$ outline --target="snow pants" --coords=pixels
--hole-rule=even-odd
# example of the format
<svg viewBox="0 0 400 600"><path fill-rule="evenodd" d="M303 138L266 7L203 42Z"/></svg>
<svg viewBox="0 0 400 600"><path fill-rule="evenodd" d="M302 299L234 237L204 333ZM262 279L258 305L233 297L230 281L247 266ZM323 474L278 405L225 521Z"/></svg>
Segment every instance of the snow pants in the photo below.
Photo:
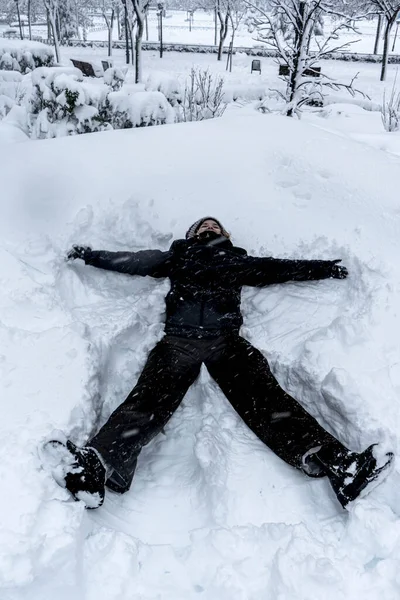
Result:
<svg viewBox="0 0 400 600"><path fill-rule="evenodd" d="M245 339L236 335L207 340L196 340L166 335L152 350L136 385L125 400L112 414L106 423L87 445L96 448L113 471L106 484L112 490L122 493L129 489L134 475L138 456L143 446L149 443L165 426L198 376L203 363L236 411L254 433L276 454L287 463L298 469L303 469L303 457L309 450L326 444L333 445L339 450L345 448L330 434L295 400L281 388L272 374L266 358Z"/></svg>

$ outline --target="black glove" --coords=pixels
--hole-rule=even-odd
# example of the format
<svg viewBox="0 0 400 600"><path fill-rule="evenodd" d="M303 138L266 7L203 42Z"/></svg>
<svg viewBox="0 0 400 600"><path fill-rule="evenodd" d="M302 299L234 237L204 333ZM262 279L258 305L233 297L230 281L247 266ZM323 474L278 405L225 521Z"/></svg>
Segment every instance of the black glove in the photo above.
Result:
<svg viewBox="0 0 400 600"><path fill-rule="evenodd" d="M341 259L337 259L339 260L332 261L332 265L330 271L330 276L331 278L344 279L348 276L348 272L347 268L343 266L338 264L339 263L341 262Z"/></svg>
<svg viewBox="0 0 400 600"><path fill-rule="evenodd" d="M84 260L90 256L91 250L92 252L91 247L74 245L71 250L67 253L67 260L71 260L80 259Z"/></svg>

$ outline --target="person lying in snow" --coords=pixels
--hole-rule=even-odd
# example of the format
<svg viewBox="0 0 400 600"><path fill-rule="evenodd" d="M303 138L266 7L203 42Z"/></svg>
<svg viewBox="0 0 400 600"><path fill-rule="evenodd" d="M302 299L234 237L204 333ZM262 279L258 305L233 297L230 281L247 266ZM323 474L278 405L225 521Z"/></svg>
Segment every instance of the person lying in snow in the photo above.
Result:
<svg viewBox="0 0 400 600"><path fill-rule="evenodd" d="M285 392L276 381L264 355L238 334L243 320L240 310L241 286L264 286L292 281L309 281L329 278L344 279L349 274L339 260L286 260L248 256L245 250L233 245L226 230L217 219L207 216L194 223L186 233L186 238L174 241L169 251L151 250L132 252L94 251L87 247L74 246L68 254L68 260L83 259L87 265L127 274L171 279L171 288L166 298L165 335L153 349L135 387L94 437L81 449L68 440L65 445L58 441L48 442L59 447L64 466L62 483L76 499L83 500L88 507L95 508L102 505L106 486L115 492L124 493L130 489L140 450L161 432L198 376L203 363L237 412L252 431L276 454L287 463L313 477L327 477L342 507L375 486L394 456L389 452L379 464L371 446L361 453L352 452L330 434L294 399Z"/></svg>

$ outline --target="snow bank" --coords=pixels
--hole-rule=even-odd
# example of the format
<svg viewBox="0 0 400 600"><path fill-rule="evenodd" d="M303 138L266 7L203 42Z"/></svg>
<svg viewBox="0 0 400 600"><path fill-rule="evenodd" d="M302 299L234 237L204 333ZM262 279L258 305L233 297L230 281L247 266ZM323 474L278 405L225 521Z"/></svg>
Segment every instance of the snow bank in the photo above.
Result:
<svg viewBox="0 0 400 600"><path fill-rule="evenodd" d="M109 492L103 509L87 512L54 483L37 454L40 443L58 429L83 444L132 388L149 351L161 334L167 282L125 276L65 262L65 252L74 242L112 250L164 249L201 215L214 214L232 233L233 241L255 255L313 258L342 258L351 273L346 281L301 282L244 291L244 335L265 353L280 383L345 443L356 451L376 441L398 453L400 424L399 307L398 158L326 130L302 121L238 111L221 119L8 146L0 164L1 195L0 380L2 403L0 462L0 597L5 600L66 600L76 595L86 600L177 599L233 600L274 598L343 600L397 598L400 527L399 466L385 483L347 513L340 509L326 481L308 479L280 461L253 436L204 370L164 432L143 450L132 490L122 498Z"/></svg>

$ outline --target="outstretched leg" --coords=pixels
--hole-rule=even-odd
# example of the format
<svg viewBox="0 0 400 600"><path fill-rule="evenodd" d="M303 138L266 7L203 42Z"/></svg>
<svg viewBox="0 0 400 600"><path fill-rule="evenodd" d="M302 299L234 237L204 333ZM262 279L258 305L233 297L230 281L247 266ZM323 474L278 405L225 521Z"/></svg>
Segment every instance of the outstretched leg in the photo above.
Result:
<svg viewBox="0 0 400 600"><path fill-rule="evenodd" d="M218 384L234 408L254 433L276 454L290 465L304 470L305 466L304 458L311 451L325 445L332 445L338 450L346 450L342 444L329 433L294 399L281 388L271 372L268 362L261 352L243 338L234 335L227 343L224 350L220 355L212 357L206 364L208 371ZM315 476L324 475L322 468L315 465Z"/></svg>
<svg viewBox="0 0 400 600"><path fill-rule="evenodd" d="M162 339L151 352L137 383L126 399L112 414L106 423L87 445L98 451L109 468L113 469L106 486L122 494L129 489L134 473L138 456L142 447L147 444L161 431L181 402L188 389L198 376L202 360L189 340L167 336Z"/></svg>
<svg viewBox="0 0 400 600"><path fill-rule="evenodd" d="M314 477L327 476L338 499L343 507L361 495L365 495L387 475L394 455L389 452L379 460L375 457L373 445L360 454L350 451L333 436L324 429L303 407L280 387L271 372L267 361L259 351L241 337L235 336L228 341L222 353L210 357L206 364L211 376L215 379L228 399L239 414L257 436L284 461Z"/></svg>

